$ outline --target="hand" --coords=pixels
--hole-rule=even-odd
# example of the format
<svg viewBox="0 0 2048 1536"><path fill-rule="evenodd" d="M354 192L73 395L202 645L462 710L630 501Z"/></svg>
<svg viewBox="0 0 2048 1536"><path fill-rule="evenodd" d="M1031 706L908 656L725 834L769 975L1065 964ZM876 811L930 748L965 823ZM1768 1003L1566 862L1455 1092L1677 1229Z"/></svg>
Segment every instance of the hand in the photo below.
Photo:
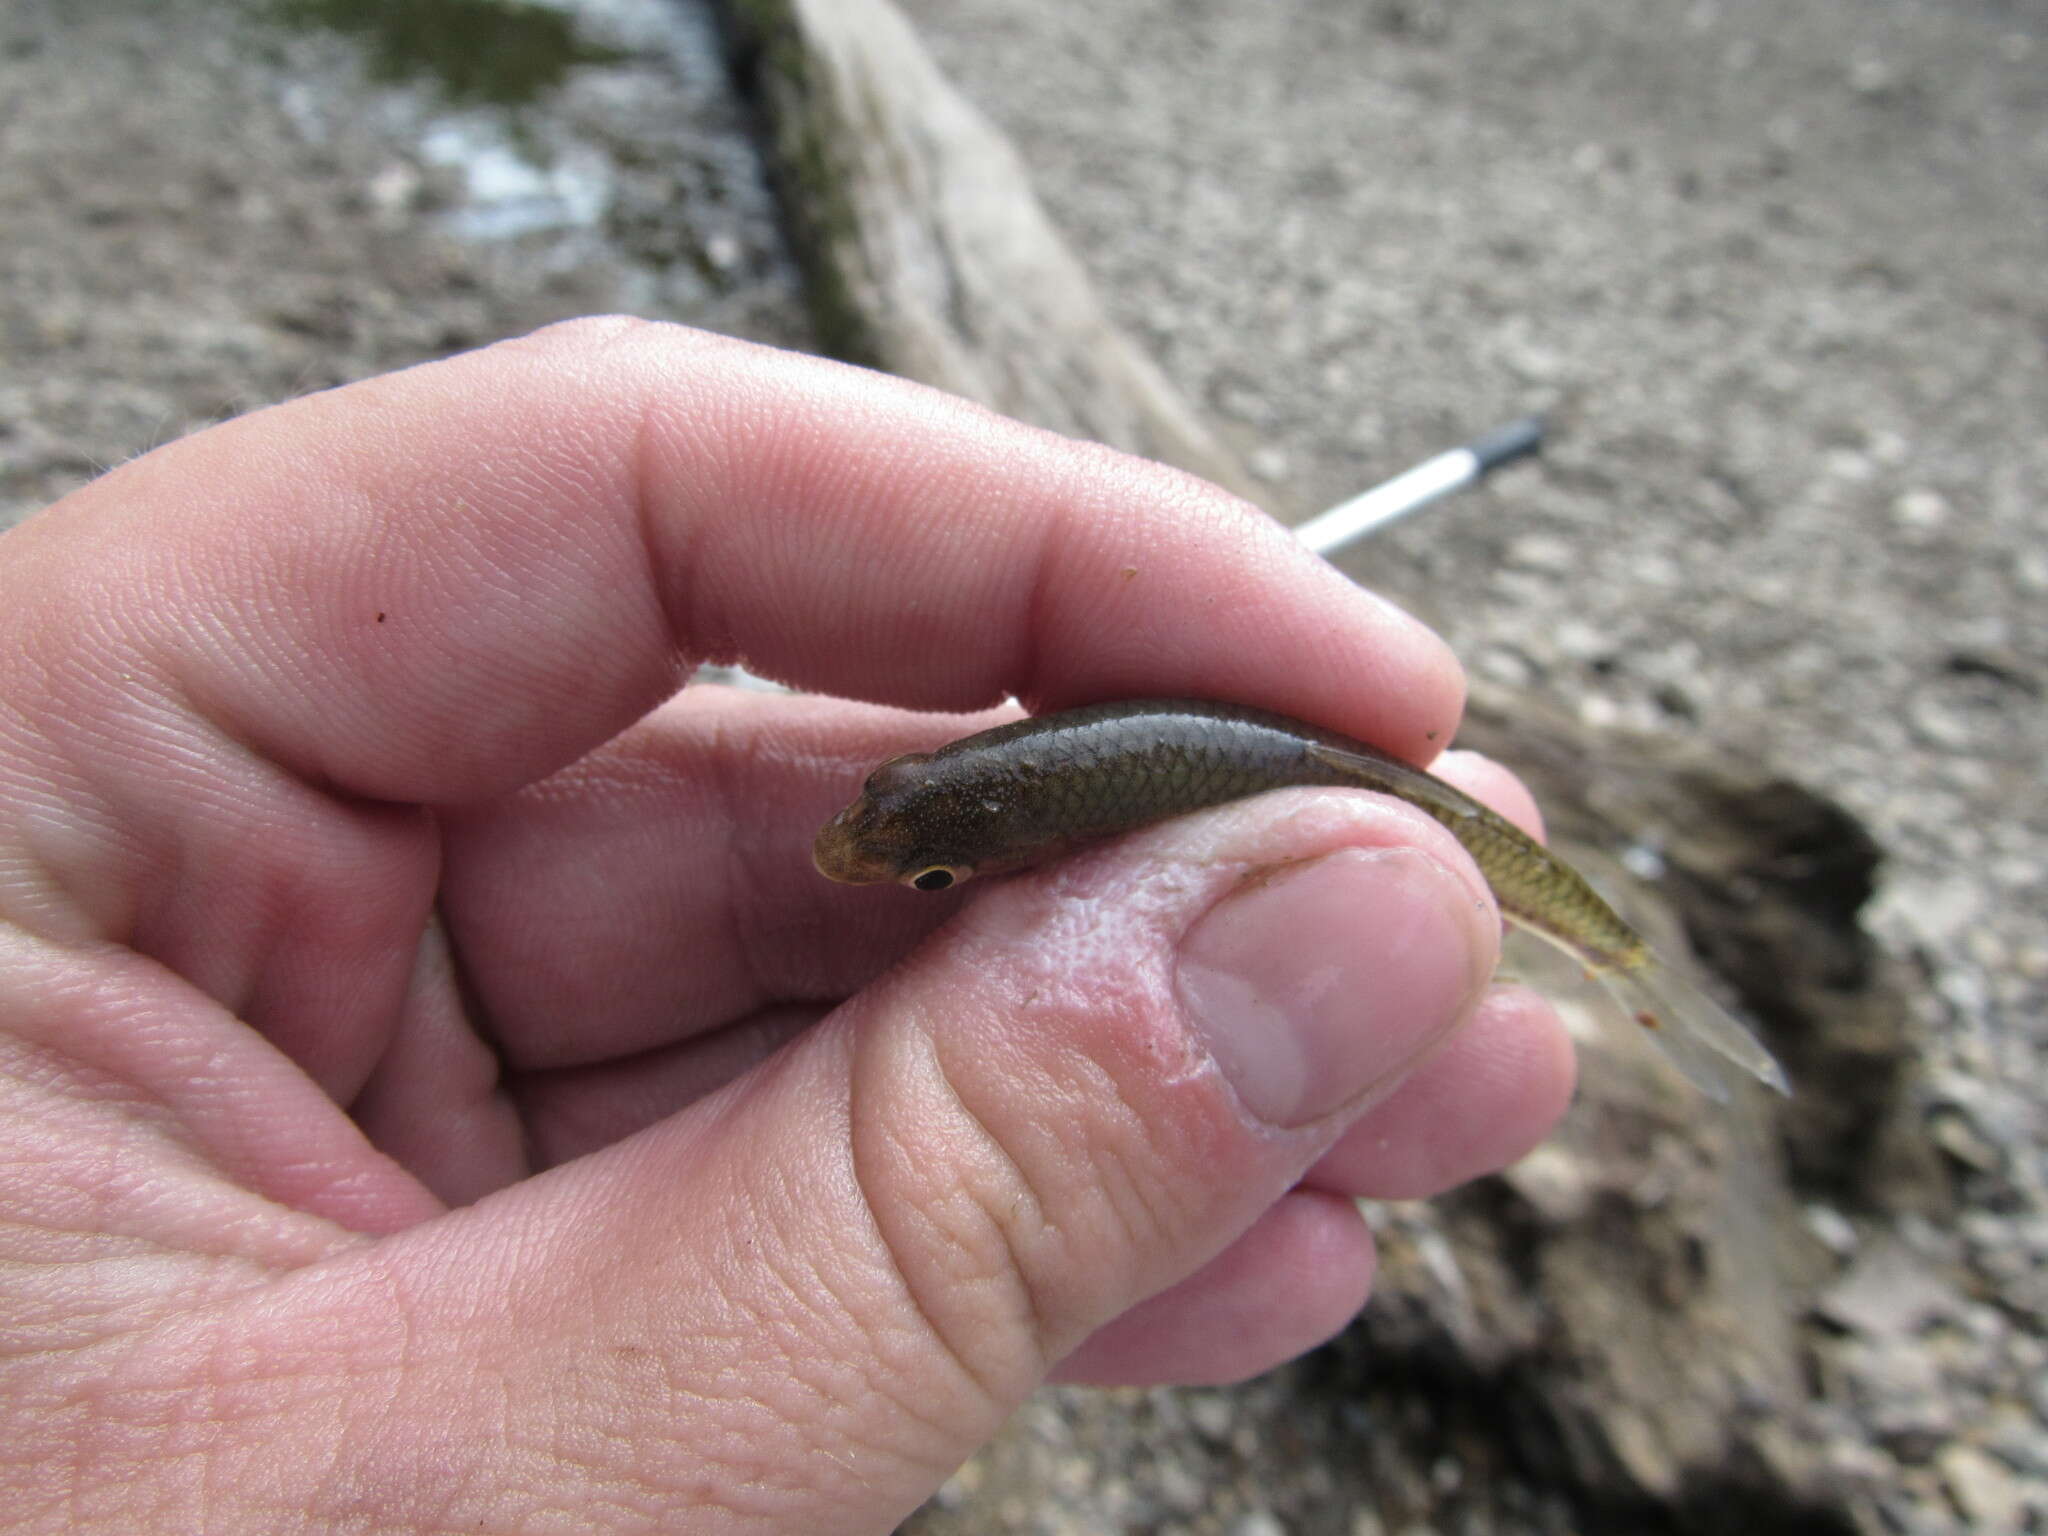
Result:
<svg viewBox="0 0 2048 1536"><path fill-rule="evenodd" d="M889 378L663 327L592 321L254 414L134 461L0 539L0 1324L0 1477L9 1518L36 1528L267 1533L332 1529L887 1532L1043 1380L1218 1381L1258 1371L1336 1330L1364 1298L1373 1260L1352 1196L1422 1196L1506 1163L1540 1138L1570 1095L1570 1052L1553 1014L1527 993L1488 990L1499 927L1479 875L1443 830L1406 806L1359 793L1292 791L1187 819L955 897L833 887L808 867L809 839L876 760L986 723L906 713L1161 695L1227 698L1290 711L1422 761L1455 725L1459 674L1441 642L1304 553L1250 508L1172 471L1037 432ZM833 699L676 690L696 661L732 657ZM1528 800L1499 769L1454 753L1440 770L1526 821Z"/></svg>

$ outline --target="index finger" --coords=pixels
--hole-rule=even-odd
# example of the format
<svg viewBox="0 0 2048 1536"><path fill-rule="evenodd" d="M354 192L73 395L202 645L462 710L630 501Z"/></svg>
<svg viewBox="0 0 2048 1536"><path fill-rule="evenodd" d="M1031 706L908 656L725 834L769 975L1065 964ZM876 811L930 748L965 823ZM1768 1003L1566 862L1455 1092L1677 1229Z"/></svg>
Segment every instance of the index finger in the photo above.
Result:
<svg viewBox="0 0 2048 1536"><path fill-rule="evenodd" d="M806 688L929 709L968 710L1013 693L1037 708L1119 696L1191 695L1260 704L1310 718L1423 761L1449 736L1462 698L1457 665L1436 637L1296 547L1279 526L1221 490L1157 465L1027 428L931 390L840 365L644 322L584 322L257 413L139 459L7 536L8 576L30 648L90 625L121 686L156 676L230 736L315 783L378 799L448 803L504 792L571 761L651 708L699 659L733 660Z"/></svg>

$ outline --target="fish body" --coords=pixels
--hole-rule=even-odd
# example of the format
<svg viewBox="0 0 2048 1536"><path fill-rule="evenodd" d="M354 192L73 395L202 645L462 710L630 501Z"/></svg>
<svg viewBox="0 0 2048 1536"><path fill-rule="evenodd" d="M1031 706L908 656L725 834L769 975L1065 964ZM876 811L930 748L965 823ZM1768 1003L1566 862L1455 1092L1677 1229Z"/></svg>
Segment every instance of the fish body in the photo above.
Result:
<svg viewBox="0 0 2048 1536"><path fill-rule="evenodd" d="M1452 832L1483 872L1505 917L1574 956L1697 1084L1718 1099L1726 1090L1713 1058L1729 1061L1783 1092L1787 1084L1776 1062L1743 1026L1656 957L1645 940L1568 864L1488 807L1435 776L1352 739L1270 712L1201 701L1151 700L1102 704L1025 719L882 764L869 776L860 796L819 832L813 860L826 877L849 883L902 883L936 891L971 877L1040 861L1074 845L1282 787L1346 786L1391 794L1424 811Z"/></svg>

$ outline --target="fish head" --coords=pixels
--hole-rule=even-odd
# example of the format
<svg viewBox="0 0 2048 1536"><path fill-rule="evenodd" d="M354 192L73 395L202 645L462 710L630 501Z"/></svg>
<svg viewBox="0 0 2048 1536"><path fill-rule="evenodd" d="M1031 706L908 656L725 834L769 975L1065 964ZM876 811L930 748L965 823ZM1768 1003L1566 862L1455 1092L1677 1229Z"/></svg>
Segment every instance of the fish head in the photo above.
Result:
<svg viewBox="0 0 2048 1536"><path fill-rule="evenodd" d="M855 884L902 883L926 891L943 890L988 870L1007 866L999 854L1009 835L1007 806L999 799L932 768L930 754L908 754L883 764L869 776L860 795L821 829L813 845L813 861L820 873L837 882Z"/></svg>

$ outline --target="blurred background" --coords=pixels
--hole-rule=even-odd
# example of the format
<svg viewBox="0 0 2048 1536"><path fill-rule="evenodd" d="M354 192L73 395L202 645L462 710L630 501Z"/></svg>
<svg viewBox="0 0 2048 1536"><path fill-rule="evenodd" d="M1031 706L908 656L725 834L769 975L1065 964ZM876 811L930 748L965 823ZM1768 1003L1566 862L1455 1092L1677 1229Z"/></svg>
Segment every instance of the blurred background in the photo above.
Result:
<svg viewBox="0 0 2048 1536"><path fill-rule="evenodd" d="M1696 751L1825 804L1824 828L1718 888L1797 881L1850 860L1855 878L1814 884L1858 971L1814 985L1883 996L1889 1024L1853 1149L1808 1147L1858 1082L1809 1081L1776 1122L1758 1117L1746 1199L1785 1218L1716 1284L1761 1289L1738 1341L1771 1360L1717 1385L1711 1427L1658 1417L1673 1338L1632 1366L1586 1353L1628 1319L1552 1319L1562 1279L1541 1255L1648 1252L1668 1121L1642 1109L1626 1188L1598 1174L1598 1141L1442 1212L1377 1211L1392 1277L1385 1312L1310 1360L1236 1390L1044 1394L912 1524L919 1531L1321 1533L1773 1531L2048 1532L2048 536L2048 11L2032 0L1525 0L903 0L913 40L1018 159L975 163L1013 209L1036 191L1085 291L1225 476L1290 521L1512 416L1547 415L1546 455L1347 553L1344 567L1444 629L1495 706L1545 720L1552 752L1615 731ZM805 6L701 0L10 0L0 12L0 528L133 455L239 412L586 313L623 311L917 371L819 248L818 207L858 165L793 162ZM940 77L887 53L878 74L906 121L964 134ZM1613 1296L1686 1311L1622 1259ZM877 0L848 0L840 18L879 38ZM1654 873L1662 848L1635 828L1633 868ZM1484 743L1514 763L1512 727Z"/></svg>

